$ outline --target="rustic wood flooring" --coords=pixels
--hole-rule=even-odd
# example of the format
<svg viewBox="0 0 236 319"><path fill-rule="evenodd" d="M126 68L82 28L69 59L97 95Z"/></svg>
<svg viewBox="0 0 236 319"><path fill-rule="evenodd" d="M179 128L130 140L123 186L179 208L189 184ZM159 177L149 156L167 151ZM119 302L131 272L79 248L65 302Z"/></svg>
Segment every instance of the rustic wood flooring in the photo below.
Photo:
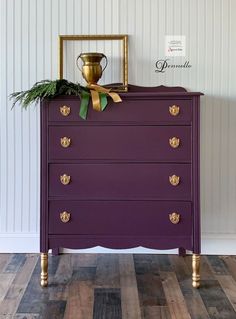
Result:
<svg viewBox="0 0 236 319"><path fill-rule="evenodd" d="M121 254L66 254L58 256L49 256L49 286L45 288L40 288L40 259L38 254L0 254L0 319L120 319L236 319L236 256L201 256L201 287L197 289L192 288L191 277L191 256L181 257L173 255Z"/></svg>

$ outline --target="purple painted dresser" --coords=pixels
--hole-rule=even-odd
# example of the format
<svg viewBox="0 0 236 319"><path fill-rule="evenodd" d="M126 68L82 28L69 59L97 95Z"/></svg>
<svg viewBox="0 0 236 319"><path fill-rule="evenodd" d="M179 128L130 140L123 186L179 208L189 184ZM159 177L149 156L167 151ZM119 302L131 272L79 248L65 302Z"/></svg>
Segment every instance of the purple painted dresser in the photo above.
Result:
<svg viewBox="0 0 236 319"><path fill-rule="evenodd" d="M169 249L178 248L183 255L186 249L193 252L193 287L199 287L200 281L199 267L200 261L200 217L199 194L199 103L201 93L191 93L180 87L169 88L162 86L155 88L146 88L130 86L129 92L120 94L123 101L117 104L110 101L104 112L94 112L91 107L86 121L79 117L80 100L76 97L60 96L51 100L44 100L41 104L41 276L41 286L48 286L48 250L52 249L55 253L60 247L77 249L98 246L113 248L128 248L140 246L159 249Z"/></svg>

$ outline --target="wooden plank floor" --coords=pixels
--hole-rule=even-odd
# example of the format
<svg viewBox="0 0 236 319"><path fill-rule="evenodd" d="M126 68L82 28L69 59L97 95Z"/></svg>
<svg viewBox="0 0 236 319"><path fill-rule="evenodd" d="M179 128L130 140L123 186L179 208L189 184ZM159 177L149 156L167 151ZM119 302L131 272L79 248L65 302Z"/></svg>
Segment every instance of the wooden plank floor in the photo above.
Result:
<svg viewBox="0 0 236 319"><path fill-rule="evenodd" d="M191 278L191 256L181 257L173 255L121 254L67 254L59 256L49 256L49 288L41 288L39 284L40 270L40 260L38 254L0 254L0 319L113 319L227 319L236 319L236 256L201 256L201 289L192 289Z"/></svg>

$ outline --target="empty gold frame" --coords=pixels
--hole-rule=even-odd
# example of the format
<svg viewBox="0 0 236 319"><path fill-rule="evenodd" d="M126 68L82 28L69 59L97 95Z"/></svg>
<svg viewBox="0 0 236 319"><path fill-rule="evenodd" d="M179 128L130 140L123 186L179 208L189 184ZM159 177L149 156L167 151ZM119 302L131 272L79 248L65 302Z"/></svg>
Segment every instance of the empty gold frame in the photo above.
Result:
<svg viewBox="0 0 236 319"><path fill-rule="evenodd" d="M63 66L64 52L63 54L64 41L86 41L84 40L91 41L105 41L120 40L122 43L122 53L121 51L122 57L122 65L121 76L122 74L121 84L108 86L109 85L105 85L112 88L112 90L119 92L126 92L128 89L128 35L60 35L59 38L59 79L63 79Z"/></svg>

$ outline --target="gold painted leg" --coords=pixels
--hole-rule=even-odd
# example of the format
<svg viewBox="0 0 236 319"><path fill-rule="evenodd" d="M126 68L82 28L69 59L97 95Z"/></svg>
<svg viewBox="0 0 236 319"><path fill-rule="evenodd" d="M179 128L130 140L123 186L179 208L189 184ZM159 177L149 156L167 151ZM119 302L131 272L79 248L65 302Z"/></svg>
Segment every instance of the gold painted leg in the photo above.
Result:
<svg viewBox="0 0 236 319"><path fill-rule="evenodd" d="M200 284L200 255L197 254L193 254L192 257L192 271L193 269L192 278L192 284L194 288L199 288Z"/></svg>
<svg viewBox="0 0 236 319"><path fill-rule="evenodd" d="M41 253L41 285L42 287L46 287L48 284L48 254L46 253Z"/></svg>

